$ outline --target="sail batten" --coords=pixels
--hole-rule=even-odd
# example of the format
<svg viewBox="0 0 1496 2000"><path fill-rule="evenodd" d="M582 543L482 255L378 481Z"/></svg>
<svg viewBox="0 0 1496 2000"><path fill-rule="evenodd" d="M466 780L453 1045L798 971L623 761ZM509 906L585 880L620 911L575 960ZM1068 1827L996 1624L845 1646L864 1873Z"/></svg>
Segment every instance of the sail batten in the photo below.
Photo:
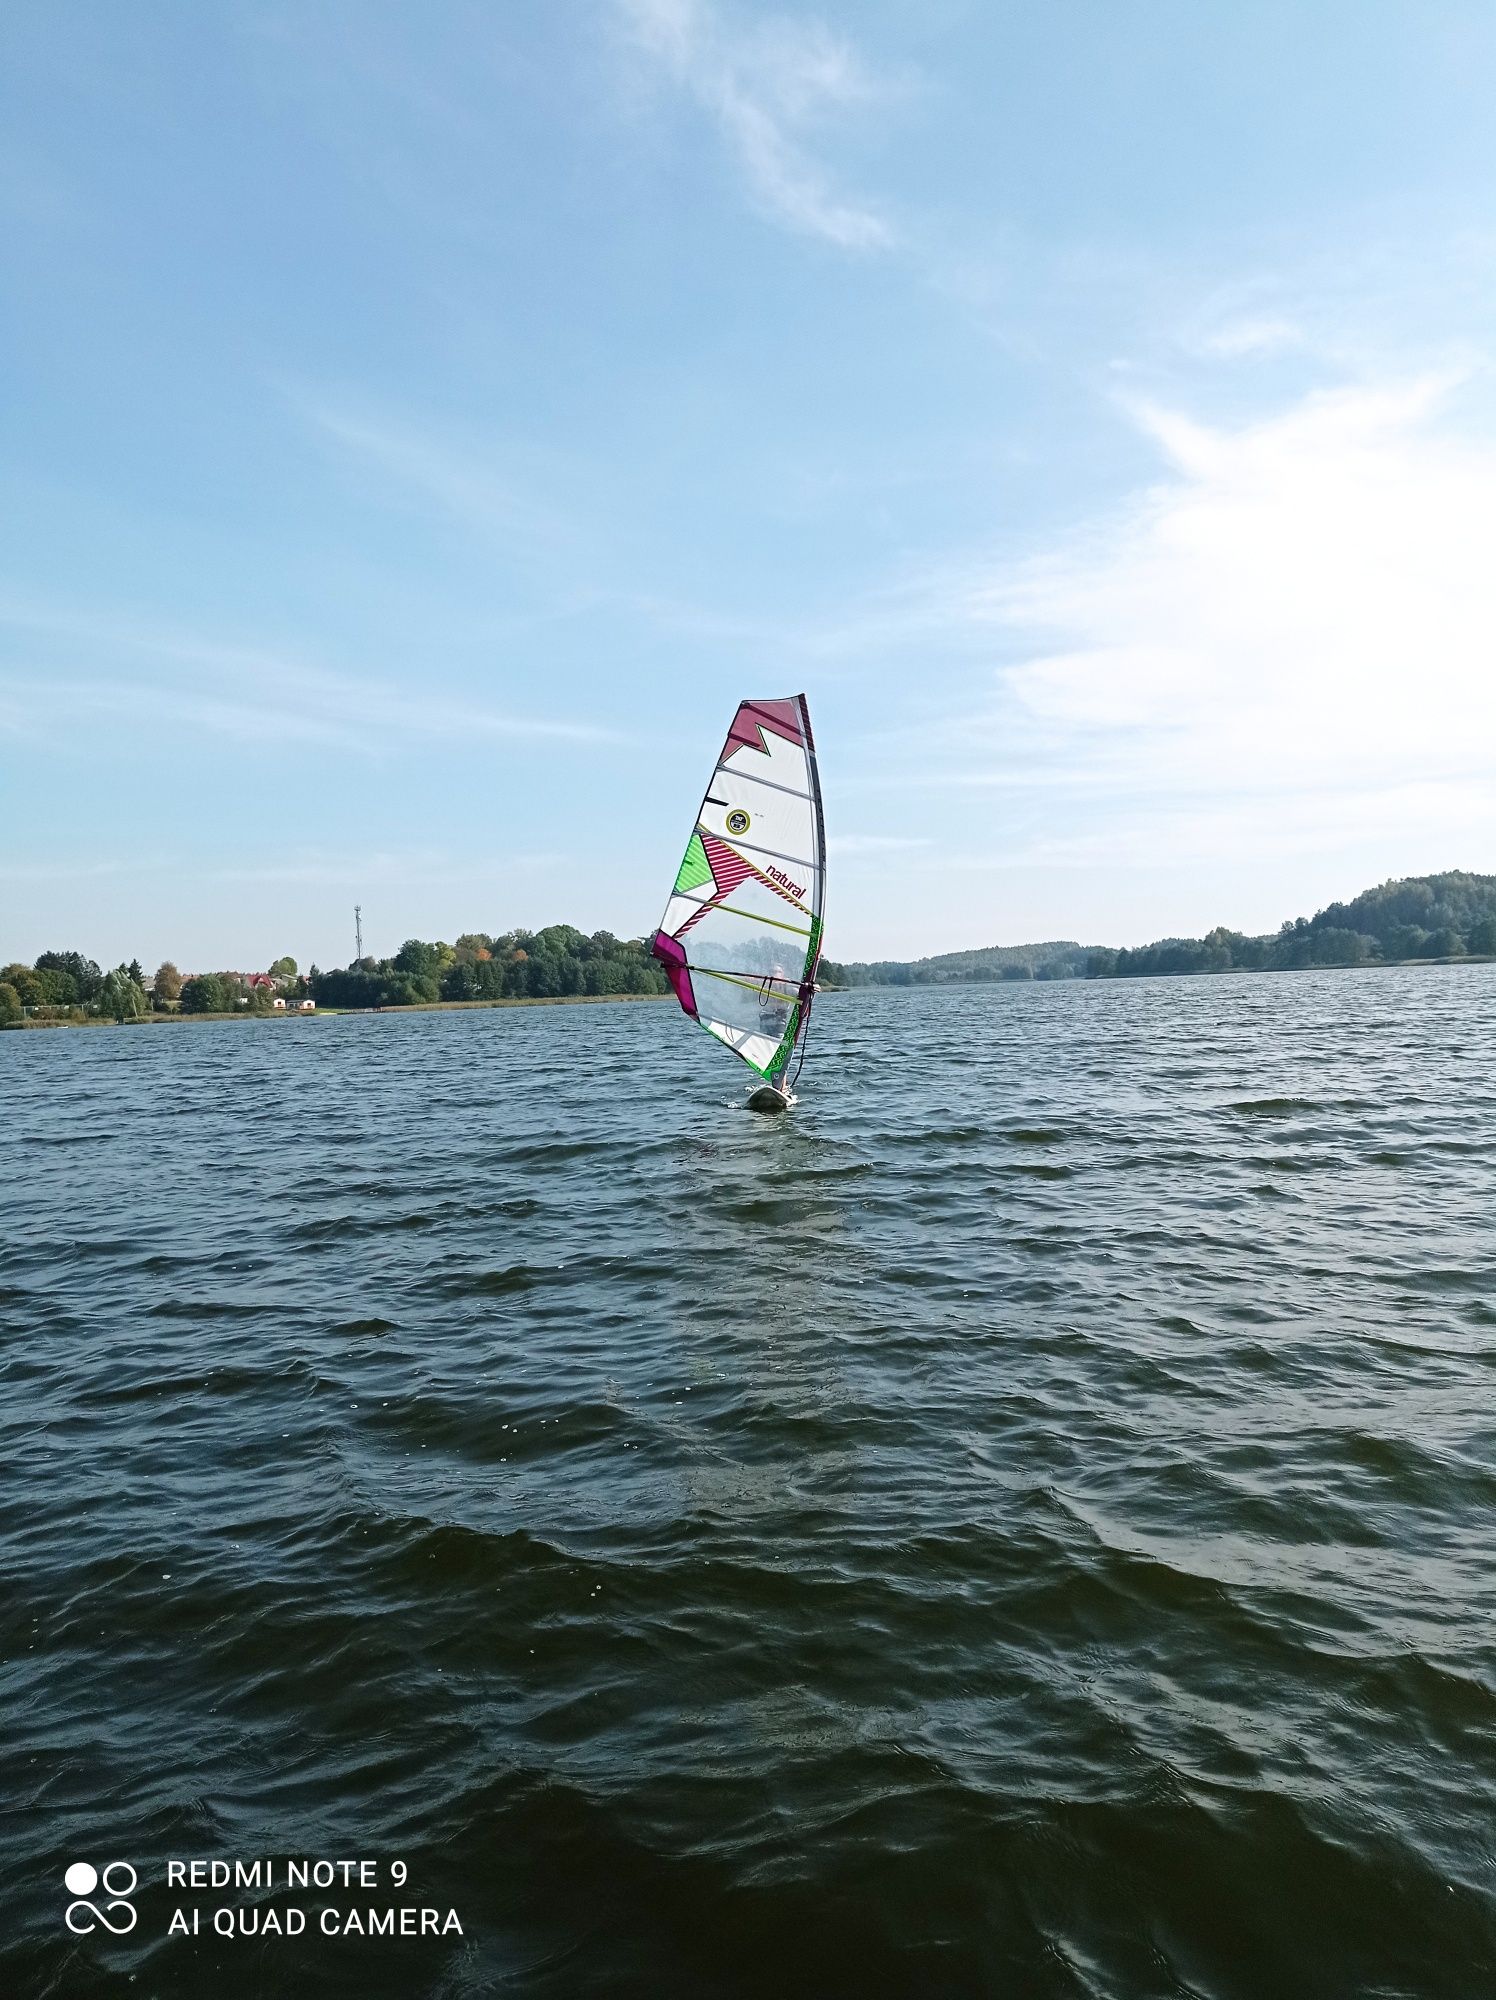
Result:
<svg viewBox="0 0 1496 2000"><path fill-rule="evenodd" d="M760 1076L780 1084L808 1020L821 941L825 880L823 815L814 744L804 695L746 700L739 705L709 781L652 948L685 1012Z"/></svg>

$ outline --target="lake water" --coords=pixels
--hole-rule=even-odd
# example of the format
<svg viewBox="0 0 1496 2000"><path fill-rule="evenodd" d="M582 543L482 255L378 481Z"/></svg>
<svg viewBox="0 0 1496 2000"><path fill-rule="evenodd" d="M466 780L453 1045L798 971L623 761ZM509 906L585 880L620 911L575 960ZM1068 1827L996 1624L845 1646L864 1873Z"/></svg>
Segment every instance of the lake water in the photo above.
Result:
<svg viewBox="0 0 1496 2000"><path fill-rule="evenodd" d="M1096 1996L1480 1996L1496 1992L1496 966L838 995L821 1002L797 1111L777 1123L736 1110L744 1077L668 1003L0 1035L4 1719L0 1991L57 1996L690 1996ZM168 1858L364 1857L409 1868L405 1891L187 1895L165 1884ZM123 1857L140 1873L133 1932L71 1936L63 1869ZM457 1910L461 1937L322 1937L317 1911L397 1903ZM215 1937L211 1910L310 1911L306 1936ZM166 1937L176 1907L200 1909L201 1936Z"/></svg>

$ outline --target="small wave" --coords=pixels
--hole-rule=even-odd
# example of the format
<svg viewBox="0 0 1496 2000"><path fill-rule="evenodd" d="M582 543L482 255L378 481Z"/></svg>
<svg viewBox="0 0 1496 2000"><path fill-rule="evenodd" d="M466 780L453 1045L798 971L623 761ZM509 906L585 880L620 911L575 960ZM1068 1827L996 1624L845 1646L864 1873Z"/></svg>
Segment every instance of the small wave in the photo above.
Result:
<svg viewBox="0 0 1496 2000"><path fill-rule="evenodd" d="M479 1270L465 1270L446 1275L432 1282L430 1290L451 1298L494 1296L525 1293L553 1281L555 1273L565 1266L542 1267L524 1263Z"/></svg>
<svg viewBox="0 0 1496 2000"><path fill-rule="evenodd" d="M145 1309L151 1317L197 1321L224 1318L253 1318L262 1316L270 1309L264 1303L217 1300L191 1300L170 1298L158 1302Z"/></svg>

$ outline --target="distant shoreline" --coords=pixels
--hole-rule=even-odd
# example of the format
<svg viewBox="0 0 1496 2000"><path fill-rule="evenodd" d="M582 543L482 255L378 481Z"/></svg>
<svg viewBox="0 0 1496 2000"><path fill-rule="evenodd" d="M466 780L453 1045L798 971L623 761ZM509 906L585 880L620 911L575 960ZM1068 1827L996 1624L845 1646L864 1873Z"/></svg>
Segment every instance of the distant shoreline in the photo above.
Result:
<svg viewBox="0 0 1496 2000"><path fill-rule="evenodd" d="M28 1018L4 1025L0 1032L58 1029L137 1028L201 1022L246 1021L298 1021L359 1016L454 1012L668 1000L670 993L522 996L464 1001L436 1001L357 1009L321 1007L307 1013L294 1008L256 1012L243 1008L230 1011L150 1013L124 1022L101 1016L57 1019ZM1286 976L1309 972L1358 973L1496 963L1496 953L1468 953L1445 957L1363 961L1357 964L1265 967L1238 966L1184 971L1110 974L1100 978L1077 975L1046 979L951 978L822 985L822 995L860 991L883 992L969 990L1018 985L1095 986L1144 980L1213 979L1255 975Z"/></svg>
<svg viewBox="0 0 1496 2000"><path fill-rule="evenodd" d="M1246 971L1291 971L1415 963L1435 963L1496 957L1496 875L1457 869L1384 882L1348 900L1332 902L1313 915L1284 922L1276 933L1248 935L1219 924L1200 937L1165 937L1135 946L1087 945L1071 938L943 952L908 962L885 958L845 963L822 959L822 978L829 984L882 985L1181 976Z"/></svg>
<svg viewBox="0 0 1496 2000"><path fill-rule="evenodd" d="M1258 967L1240 965L1172 971L1138 971L1100 975L1072 974L1050 977L1003 978L960 976L892 981L863 980L843 985L823 984L821 992L877 991L882 992L967 990L1014 986L1097 986L1153 980L1218 979L1241 976L1290 977L1310 973L1370 973L1401 969L1496 964L1496 953L1465 953L1438 958L1416 957L1389 960L1371 959L1352 964Z"/></svg>
<svg viewBox="0 0 1496 2000"><path fill-rule="evenodd" d="M151 1013L121 1022L107 1017L87 1016L81 1019L26 1019L8 1024L4 1032L55 1029L138 1028L204 1022L240 1021L303 1022L354 1015L383 1015L486 1010L504 1008L607 1004L619 1001L657 1001L673 997L667 993L623 993L613 994L508 997L467 1001L439 1001L361 1009L318 1008L307 1012L292 1008L259 1012L243 1008L228 1011Z"/></svg>

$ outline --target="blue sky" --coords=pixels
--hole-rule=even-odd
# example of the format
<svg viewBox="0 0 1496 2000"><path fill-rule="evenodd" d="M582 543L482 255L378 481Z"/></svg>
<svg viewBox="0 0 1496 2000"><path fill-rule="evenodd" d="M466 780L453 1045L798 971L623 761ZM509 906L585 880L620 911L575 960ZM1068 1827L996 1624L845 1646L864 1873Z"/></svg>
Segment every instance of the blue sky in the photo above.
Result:
<svg viewBox="0 0 1496 2000"><path fill-rule="evenodd" d="M1485 5L920 2L783 8L655 0L517 6L10 2L0 19L0 369L0 961L57 946L199 967L349 958L355 900L369 946L561 919L638 935L656 922L710 758L740 694L810 693L833 845L827 951L840 958L1065 936L1125 943L1225 922L1257 930L1394 873L1496 865L1496 396L1496 11Z"/></svg>

